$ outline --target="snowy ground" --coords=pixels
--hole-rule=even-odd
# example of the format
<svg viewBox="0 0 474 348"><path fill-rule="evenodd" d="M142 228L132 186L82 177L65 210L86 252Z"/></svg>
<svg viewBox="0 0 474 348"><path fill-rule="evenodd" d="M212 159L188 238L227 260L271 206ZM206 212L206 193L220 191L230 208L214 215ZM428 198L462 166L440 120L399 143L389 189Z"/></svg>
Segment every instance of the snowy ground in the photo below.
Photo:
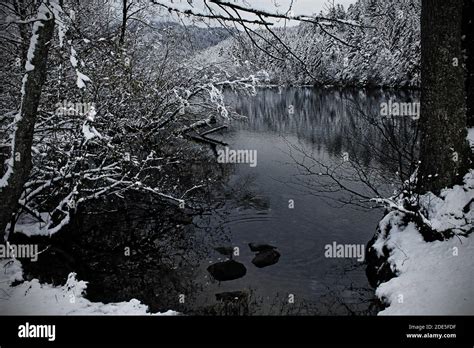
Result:
<svg viewBox="0 0 474 348"><path fill-rule="evenodd" d="M473 275L474 265L474 248L473 233L469 238L461 237L455 237L443 242L436 241L429 243L425 242L413 224L409 224L404 230L392 231L388 243L393 246L389 261L394 269L398 271L398 276L380 285L376 291L376 295L391 305L382 311L378 315L474 315L474 279Z"/></svg>
<svg viewBox="0 0 474 348"><path fill-rule="evenodd" d="M83 297L87 286L86 282L77 280L74 273L71 273L65 285L56 287L46 284L40 284L37 279L23 282L16 286L11 286L14 281L23 279L21 264L18 260L4 259L0 261L0 315L107 315L111 314L122 315L143 315L148 314L148 307L137 300L133 299L127 302L113 303L108 304L92 302ZM168 311L164 313L156 313L156 315L174 315L178 313L172 311Z"/></svg>
<svg viewBox="0 0 474 348"><path fill-rule="evenodd" d="M391 252L388 261L397 276L382 284L376 289L376 295L387 303L388 307L378 315L474 315L474 252L474 232L466 236L457 235L446 241L425 242L413 223L404 226L400 220L402 212L392 211L380 222L381 226L388 223L392 225L390 232L385 235L381 234L373 246L380 255L385 245ZM473 213L472 208L463 212L463 208L474 198L474 169L464 177L465 184L442 191L439 198L430 193L423 196L421 203L426 209L426 216L430 222L432 227L439 231L455 228L457 232L472 230L472 223Z"/></svg>

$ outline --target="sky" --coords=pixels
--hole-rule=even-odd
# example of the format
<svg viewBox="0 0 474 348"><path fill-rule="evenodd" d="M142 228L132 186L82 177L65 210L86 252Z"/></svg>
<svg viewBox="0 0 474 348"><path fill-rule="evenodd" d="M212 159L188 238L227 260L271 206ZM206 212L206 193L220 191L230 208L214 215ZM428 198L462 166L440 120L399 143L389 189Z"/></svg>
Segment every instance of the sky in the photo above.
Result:
<svg viewBox="0 0 474 348"><path fill-rule="evenodd" d="M305 14L307 15L320 12L320 10L324 10L326 6L331 1L325 0L293 0L293 9L296 14ZM281 8L287 10L292 2L291 0L257 0L249 1L247 0L248 4L258 6L258 8L264 8L268 10L268 11L278 9L279 13ZM334 3L343 5L345 9L351 4L356 2L354 0L334 0Z"/></svg>

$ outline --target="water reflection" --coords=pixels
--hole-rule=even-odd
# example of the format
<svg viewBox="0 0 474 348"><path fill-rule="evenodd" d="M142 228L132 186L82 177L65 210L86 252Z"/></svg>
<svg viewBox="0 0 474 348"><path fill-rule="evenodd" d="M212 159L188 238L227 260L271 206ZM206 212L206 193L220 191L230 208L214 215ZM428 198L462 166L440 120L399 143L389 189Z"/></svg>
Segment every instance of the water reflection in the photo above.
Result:
<svg viewBox="0 0 474 348"><path fill-rule="evenodd" d="M236 111L247 116L245 122L240 122L234 125L235 132L249 131L278 136L279 140L272 143L276 146L284 139L286 143L279 148L288 153L290 158L289 164L299 169L292 180L295 186L317 194L328 193L323 195L330 200L341 196L336 194L347 194L344 199L338 198L345 204L354 204L362 198L366 201L371 197L389 196L393 194L393 183L402 183L407 180L415 170L418 147L417 122L410 117L388 117L381 115L381 105L391 100L409 103L419 100L416 92L400 91L337 89L290 88L286 89L264 89L254 99L233 98ZM352 190L355 194L348 194Z"/></svg>
<svg viewBox="0 0 474 348"><path fill-rule="evenodd" d="M235 124L236 129L244 130L249 129L255 132L273 132L280 135L296 135L299 141L303 141L312 145L312 150L320 153L324 149L330 156L339 157L346 150L351 158L360 158L365 166L372 164L381 165L390 170L393 160L397 163L399 154L396 149L405 148L416 141L416 122L410 117L385 117L381 115L381 104L393 100L408 103L417 102L419 98L418 92L408 91L390 91L378 89L373 90L343 89L328 89L296 88L276 89L268 88L260 91L253 99L234 97L234 104L236 111L247 117L245 122Z"/></svg>

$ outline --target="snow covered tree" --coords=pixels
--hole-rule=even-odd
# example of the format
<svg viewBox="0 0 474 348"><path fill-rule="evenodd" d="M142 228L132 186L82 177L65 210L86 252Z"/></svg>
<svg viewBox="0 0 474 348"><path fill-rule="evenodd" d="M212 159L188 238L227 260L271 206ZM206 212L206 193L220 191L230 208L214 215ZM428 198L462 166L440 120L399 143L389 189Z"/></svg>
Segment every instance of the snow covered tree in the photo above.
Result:
<svg viewBox="0 0 474 348"><path fill-rule="evenodd" d="M420 23L421 1L391 1L376 2L365 0L360 0L348 7L347 13L341 6L329 7L326 13L318 15L323 18L332 18L336 22L303 22L294 27L272 29L293 54L289 54L279 41L275 40L272 34L263 29L251 33L252 39L235 41L232 49L232 54L255 64L261 69L267 70L273 83L295 84L409 87L420 87Z"/></svg>
<svg viewBox="0 0 474 348"><path fill-rule="evenodd" d="M139 11L142 7L128 9L128 23L124 27L120 11L109 6L113 1L93 0L86 2L64 1L61 6L51 0L43 0L39 9L32 6L35 12L24 16L9 13L6 17L32 31L31 42L25 58L25 74L20 94L19 77L24 72L19 68L10 73L12 82L1 94L0 136L2 148L8 152L0 170L1 178L1 234L12 232L24 218L35 221L35 235L50 235L59 231L86 202L113 197L124 199L127 194L147 195L165 203L187 208L190 194L209 183L195 174L191 180L182 180L183 176L174 174L192 166L191 158L212 161L212 154L207 147L220 144L207 136L223 128L235 113L228 109L222 93L225 87L254 94L259 75L236 77L215 66L196 67L186 63L187 46L182 44L178 36L162 27L157 29L145 21L153 12ZM19 30L10 30L6 35L9 47L1 53L7 62L15 62L24 47L16 39ZM5 6L0 9L4 13L14 7ZM22 99L19 113L17 99ZM128 1L126 6L140 2ZM196 147L195 141L205 145Z"/></svg>
<svg viewBox="0 0 474 348"><path fill-rule="evenodd" d="M42 2L39 7L34 22L25 64L25 72L22 83L21 106L11 125L12 133L10 137L10 152L6 170L0 180L0 240L3 239L5 229L17 207L17 205L32 168L31 151L33 136L43 85L46 79L47 71L48 54L54 32L55 20L53 13L49 8L55 4Z"/></svg>

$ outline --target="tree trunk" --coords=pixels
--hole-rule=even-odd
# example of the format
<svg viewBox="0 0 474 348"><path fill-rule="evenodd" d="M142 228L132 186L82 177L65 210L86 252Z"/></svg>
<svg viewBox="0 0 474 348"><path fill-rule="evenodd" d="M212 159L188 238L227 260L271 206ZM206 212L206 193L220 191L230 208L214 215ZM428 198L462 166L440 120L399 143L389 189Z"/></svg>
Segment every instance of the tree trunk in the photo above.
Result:
<svg viewBox="0 0 474 348"><path fill-rule="evenodd" d="M467 109L467 123L469 127L474 127L474 19L472 15L474 11L474 0L464 0L463 17L463 47L465 51L465 55L467 56L466 63L467 76L466 77L466 87Z"/></svg>
<svg viewBox="0 0 474 348"><path fill-rule="evenodd" d="M119 44L121 46L123 46L124 43L126 30L127 22L128 11L131 5L132 4L128 5L127 3L127 0L122 0L122 21L120 33Z"/></svg>
<svg viewBox="0 0 474 348"><path fill-rule="evenodd" d="M421 113L420 121L421 141L420 165L418 179L418 190L422 192L431 191L437 194L443 188L461 182L469 167L470 150L466 138L467 134L466 127L465 77L463 65L462 42L462 15L463 1L422 0L421 31Z"/></svg>
<svg viewBox="0 0 474 348"><path fill-rule="evenodd" d="M3 180L3 184L0 188L0 241L4 238L5 229L11 218L17 209L18 202L21 196L24 185L28 179L32 167L31 150L38 106L40 101L41 91L47 75L47 58L54 31L54 21L53 16L50 11L43 8L44 13L49 19L36 22L33 27L32 38L30 45L30 50L33 54L29 61L33 67L26 72L23 82L23 90L20 110L18 116L15 118L16 124L13 130L15 136L13 141L11 155L11 162L8 164L11 169L10 174L4 175ZM33 38L36 36L36 44Z"/></svg>

